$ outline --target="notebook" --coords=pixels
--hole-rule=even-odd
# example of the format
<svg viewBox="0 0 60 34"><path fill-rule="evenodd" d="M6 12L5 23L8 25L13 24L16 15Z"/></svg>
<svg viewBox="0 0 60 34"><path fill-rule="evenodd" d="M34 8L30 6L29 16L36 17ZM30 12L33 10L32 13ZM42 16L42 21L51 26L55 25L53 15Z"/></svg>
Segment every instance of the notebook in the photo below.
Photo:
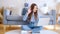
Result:
<svg viewBox="0 0 60 34"><path fill-rule="evenodd" d="M39 20L37 26L41 26L48 25L50 20L50 18L39 18Z"/></svg>

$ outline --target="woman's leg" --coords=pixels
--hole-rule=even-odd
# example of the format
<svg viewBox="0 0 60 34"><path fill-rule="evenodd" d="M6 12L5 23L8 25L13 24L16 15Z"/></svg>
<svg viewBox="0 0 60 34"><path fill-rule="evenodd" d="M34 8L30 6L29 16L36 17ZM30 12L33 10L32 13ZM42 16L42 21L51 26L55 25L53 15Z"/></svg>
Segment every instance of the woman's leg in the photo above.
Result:
<svg viewBox="0 0 60 34"><path fill-rule="evenodd" d="M28 25L32 30L34 27L34 22L30 22L30 24Z"/></svg>
<svg viewBox="0 0 60 34"><path fill-rule="evenodd" d="M37 33L35 32L40 33L40 30L44 29L43 28L42 26L41 26L34 26L34 29L32 29L32 32L34 32Z"/></svg>
<svg viewBox="0 0 60 34"><path fill-rule="evenodd" d="M27 25L22 25L22 30L31 30L31 28Z"/></svg>

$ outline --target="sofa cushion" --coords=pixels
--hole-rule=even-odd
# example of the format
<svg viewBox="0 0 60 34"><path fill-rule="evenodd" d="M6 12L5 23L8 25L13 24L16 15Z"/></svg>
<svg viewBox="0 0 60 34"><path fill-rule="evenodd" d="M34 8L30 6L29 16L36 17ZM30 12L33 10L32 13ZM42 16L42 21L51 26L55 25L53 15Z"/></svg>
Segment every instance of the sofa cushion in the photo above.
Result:
<svg viewBox="0 0 60 34"><path fill-rule="evenodd" d="M6 24L11 25L25 25L29 24L29 23L22 21L7 21L8 23Z"/></svg>
<svg viewBox="0 0 60 34"><path fill-rule="evenodd" d="M8 17L7 15L7 20L12 20L10 21L14 20L13 21L17 20L21 21L19 20L22 20L22 16L17 16L9 15Z"/></svg>

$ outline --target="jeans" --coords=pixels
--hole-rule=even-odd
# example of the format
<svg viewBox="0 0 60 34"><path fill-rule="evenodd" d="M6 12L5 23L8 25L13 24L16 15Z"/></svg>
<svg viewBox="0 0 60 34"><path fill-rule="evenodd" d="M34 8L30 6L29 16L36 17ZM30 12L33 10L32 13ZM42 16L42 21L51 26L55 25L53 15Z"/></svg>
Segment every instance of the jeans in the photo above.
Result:
<svg viewBox="0 0 60 34"><path fill-rule="evenodd" d="M34 26L34 23L32 22L28 25L23 25L22 28L24 30L32 30L32 32L40 32L41 29L42 31L43 27L41 26Z"/></svg>

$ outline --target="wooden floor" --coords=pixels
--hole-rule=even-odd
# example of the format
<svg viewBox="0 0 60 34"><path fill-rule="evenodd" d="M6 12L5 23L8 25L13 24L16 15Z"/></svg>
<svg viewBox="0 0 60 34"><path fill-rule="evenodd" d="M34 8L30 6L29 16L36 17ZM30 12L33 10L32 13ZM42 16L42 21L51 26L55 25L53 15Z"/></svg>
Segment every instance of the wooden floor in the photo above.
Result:
<svg viewBox="0 0 60 34"><path fill-rule="evenodd" d="M12 30L21 30L21 27L6 27L6 32Z"/></svg>
<svg viewBox="0 0 60 34"><path fill-rule="evenodd" d="M16 26L17 27L14 26L12 27L8 25L0 25L0 34L4 34L6 32L13 30L21 30L21 28ZM53 30L51 31L55 31L59 33L60 34L60 29L56 29L58 30ZM49 30L50 29L44 28L45 30Z"/></svg>
<svg viewBox="0 0 60 34"><path fill-rule="evenodd" d="M4 30L3 25L0 24L0 34L4 34Z"/></svg>

